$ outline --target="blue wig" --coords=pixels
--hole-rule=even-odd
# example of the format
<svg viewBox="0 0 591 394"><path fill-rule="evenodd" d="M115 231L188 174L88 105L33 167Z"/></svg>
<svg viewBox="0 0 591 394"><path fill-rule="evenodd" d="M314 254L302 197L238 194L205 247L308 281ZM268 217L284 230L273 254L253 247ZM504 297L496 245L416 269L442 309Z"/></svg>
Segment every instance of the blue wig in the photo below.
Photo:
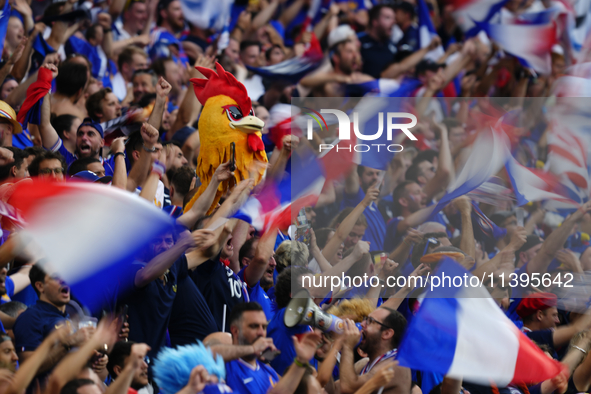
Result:
<svg viewBox="0 0 591 394"><path fill-rule="evenodd" d="M196 366L203 365L209 374L215 375L221 380L225 379L225 366L221 356L214 357L209 348L206 348L200 341L199 343L180 347L176 349L166 348L159 353L153 367L154 379L164 394L175 394L188 384L191 372Z"/></svg>

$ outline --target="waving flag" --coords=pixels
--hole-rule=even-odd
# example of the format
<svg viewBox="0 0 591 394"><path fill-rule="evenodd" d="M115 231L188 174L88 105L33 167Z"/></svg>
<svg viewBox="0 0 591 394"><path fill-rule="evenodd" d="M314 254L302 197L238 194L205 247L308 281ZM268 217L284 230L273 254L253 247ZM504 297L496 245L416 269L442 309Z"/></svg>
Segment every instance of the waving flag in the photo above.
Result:
<svg viewBox="0 0 591 394"><path fill-rule="evenodd" d="M93 46L85 40L79 38L75 36L71 36L66 43L65 47L65 51L67 55L74 54L82 54L88 58L92 66L91 73L93 77L102 79L102 77L106 68L106 61L103 68L103 62L98 52L97 47Z"/></svg>
<svg viewBox="0 0 591 394"><path fill-rule="evenodd" d="M497 15L508 0L451 0L448 4L454 8L453 14L457 24L469 37L475 36L481 29L480 23L487 23L496 15Z"/></svg>
<svg viewBox="0 0 591 394"><path fill-rule="evenodd" d="M452 184L449 185L447 192L438 203L433 212L434 215L455 198L462 196L475 189L481 185L503 168L510 154L507 148L508 144L508 140L504 132L496 128L489 128L491 129L481 131L478 136L472 147L472 151L469 156L465 165ZM494 152L493 156L489 152Z"/></svg>
<svg viewBox="0 0 591 394"><path fill-rule="evenodd" d="M512 185L517 201L517 205L521 206L531 202L547 200L555 200L578 207L578 203L567 197L565 192L559 192L563 189L557 176L548 172L525 167L520 164L511 156L508 160L506 166L506 170Z"/></svg>
<svg viewBox="0 0 591 394"><path fill-rule="evenodd" d="M323 58L322 50L318 41L314 34L312 34L312 40L309 47L302 56L295 57L274 65L263 67L255 67L247 66L248 69L254 73L273 80L283 80L288 81L294 84L298 83L304 76L318 68L322 62Z"/></svg>
<svg viewBox="0 0 591 394"><path fill-rule="evenodd" d="M528 24L492 24L484 23L480 25L487 33L492 40L498 43L503 50L519 59L524 66L532 68L536 71L545 75L551 74L551 48L556 42L556 35L555 26L552 24L532 25Z"/></svg>
<svg viewBox="0 0 591 394"><path fill-rule="evenodd" d="M536 383L552 378L562 372L564 367L558 362L549 358L524 334L505 315L492 299L485 288L478 286L457 287L451 286L435 288L428 292L417 313L410 323L398 351L398 360L401 366L423 371L430 371L443 374L449 377L488 386L492 383L500 387L505 387L511 383L520 384L529 384ZM473 277L463 268L448 258L439 265L438 273L453 278ZM425 343L437 343L436 347L426 347Z"/></svg>
<svg viewBox="0 0 591 394"><path fill-rule="evenodd" d="M17 116L17 120L26 128L29 122L38 126L41 121L41 109L45 95L51 90L52 72L46 68L40 68L37 77L37 81L31 84L27 90L27 95Z"/></svg>
<svg viewBox="0 0 591 394"><path fill-rule="evenodd" d="M431 19L428 8L424 0L417 0L418 17L419 27L419 36L420 48L424 48L429 46L434 37L438 36ZM442 46L440 45L426 54L424 58L436 61L443 56L445 52Z"/></svg>
<svg viewBox="0 0 591 394"><path fill-rule="evenodd" d="M235 0L230 0L231 3L229 8L227 9L227 13L225 17L225 22L219 39L217 45L218 50L218 54L221 54L223 50L229 46L230 38L230 25L232 21L232 8Z"/></svg>
<svg viewBox="0 0 591 394"><path fill-rule="evenodd" d="M567 126L558 126L555 122L548 134L548 160L549 170L553 173L568 179L578 188L588 192L590 187L587 155L588 149L587 142Z"/></svg>
<svg viewBox="0 0 591 394"><path fill-rule="evenodd" d="M195 26L201 29L211 29L217 31L221 31L227 22L228 16L231 12L233 0L217 0L213 1L209 0L181 0L181 5L185 19Z"/></svg>
<svg viewBox="0 0 591 394"><path fill-rule="evenodd" d="M15 208L19 209L27 225L21 234L24 241L33 240L33 246L39 247L46 259L42 264L48 274L57 275L71 287L72 293L93 311L100 310L105 300L104 294L97 290L111 288L116 284L129 282L122 275L124 265L130 263L139 252L146 248L153 238L173 229L174 221L151 203L132 194L117 189L89 183L49 183L37 181L25 183L17 187L10 201ZM69 247L63 247L63 239L69 240Z"/></svg>

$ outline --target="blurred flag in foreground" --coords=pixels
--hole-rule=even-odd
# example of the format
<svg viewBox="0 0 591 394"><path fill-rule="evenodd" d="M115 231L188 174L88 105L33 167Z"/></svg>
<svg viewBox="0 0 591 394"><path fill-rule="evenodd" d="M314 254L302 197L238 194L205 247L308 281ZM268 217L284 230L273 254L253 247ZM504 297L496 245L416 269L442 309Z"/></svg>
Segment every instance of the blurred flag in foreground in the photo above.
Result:
<svg viewBox="0 0 591 394"><path fill-rule="evenodd" d="M456 286L439 287L427 292L426 297L408 327L398 352L398 360L401 366L424 371L432 371L457 379L488 386L493 383L500 387L505 387L511 383L537 383L554 377L563 371L563 365L547 356L509 320L493 300L486 289L477 285L473 287ZM473 278L467 271L449 258L441 263L435 275L441 274L454 278ZM438 343L435 349L425 347L425 343Z"/></svg>
<svg viewBox="0 0 591 394"><path fill-rule="evenodd" d="M48 274L58 276L70 286L73 294L92 311L100 310L105 294L100 290L112 287L117 283L132 283L121 278L122 265L127 264L157 236L173 229L174 220L147 201L132 194L114 188L87 183L51 183L36 181L24 183L16 189L11 199L11 204L20 211L27 225L21 233L22 242L32 241L28 247L38 247L46 259L42 264Z"/></svg>
<svg viewBox="0 0 591 394"><path fill-rule="evenodd" d="M419 40L421 49L429 46L433 39L438 36L430 16L428 7L424 0L417 0L417 4L419 28ZM445 52L442 46L440 44L438 47L432 50L425 55L425 59L429 59L436 62L439 58L443 56Z"/></svg>
<svg viewBox="0 0 591 394"><path fill-rule="evenodd" d="M453 14L454 18L459 27L465 32L467 36L475 36L481 29L478 23L487 22L498 13L508 0L452 0L446 4L450 4L454 9Z"/></svg>

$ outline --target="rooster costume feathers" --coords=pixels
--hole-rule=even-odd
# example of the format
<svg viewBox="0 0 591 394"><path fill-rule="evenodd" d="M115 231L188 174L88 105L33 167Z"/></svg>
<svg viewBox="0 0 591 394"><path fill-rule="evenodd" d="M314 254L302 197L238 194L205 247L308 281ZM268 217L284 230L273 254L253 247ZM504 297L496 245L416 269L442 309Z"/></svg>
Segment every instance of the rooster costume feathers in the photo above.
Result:
<svg viewBox="0 0 591 394"><path fill-rule="evenodd" d="M259 118L255 117L251 101L243 84L236 79L232 74L225 71L220 64L216 63L216 71L201 67L196 67L207 79L191 78L197 98L203 106L198 125L200 141L200 149L197 166L197 174L201 182L201 186L185 208L185 212L191 208L197 199L205 190L210 182L218 166L230 160L230 143L235 142L235 154L236 168L233 179L223 181L220 185L208 214L214 210L221 197L236 183L249 178L254 178L256 185L262 180L266 170L268 162L261 136L261 130L264 124Z"/></svg>

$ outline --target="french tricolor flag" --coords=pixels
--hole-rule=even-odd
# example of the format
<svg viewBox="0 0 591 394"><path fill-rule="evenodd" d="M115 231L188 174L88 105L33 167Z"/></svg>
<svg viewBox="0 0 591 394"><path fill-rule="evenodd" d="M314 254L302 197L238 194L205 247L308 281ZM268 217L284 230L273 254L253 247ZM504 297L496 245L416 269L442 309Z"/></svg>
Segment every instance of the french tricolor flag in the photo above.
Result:
<svg viewBox="0 0 591 394"><path fill-rule="evenodd" d="M516 57L524 66L532 68L537 72L546 75L551 74L551 49L556 42L556 29L555 25L551 23L545 24L492 24L484 23L480 25L486 32L491 39L497 43L506 52Z"/></svg>
<svg viewBox="0 0 591 394"><path fill-rule="evenodd" d="M553 200L568 204L572 204L574 208L580 205L568 197L562 186L558 177L551 173L544 171L528 168L518 163L516 159L511 156L508 160L505 167L509 178L510 179L517 202L517 206L521 206L531 202L547 200Z"/></svg>
<svg viewBox="0 0 591 394"><path fill-rule="evenodd" d="M457 24L468 37L475 36L481 29L480 23L488 23L494 16L498 14L502 7L506 4L508 0L452 0L447 3L454 8L453 14Z"/></svg>
<svg viewBox="0 0 591 394"><path fill-rule="evenodd" d="M419 37L420 47L424 48L429 46L434 37L438 36L430 16L428 8L424 0L417 0L417 4L419 28ZM440 44L439 46L426 54L425 59L436 61L446 53Z"/></svg>
<svg viewBox="0 0 591 394"><path fill-rule="evenodd" d="M20 234L22 242L37 249L46 258L38 262L49 275L57 275L69 285L73 294L92 311L100 310L115 294L111 292L116 288L120 291L124 290L125 284L133 282L124 277L125 267L157 236L174 229L174 220L151 203L133 194L115 188L89 183L70 182L66 183L36 181L32 182L20 182L10 200L11 204L19 210L27 225Z"/></svg>
<svg viewBox="0 0 591 394"><path fill-rule="evenodd" d="M505 387L511 383L520 384L534 384L554 377L563 371L563 366L558 362L548 357L524 334L515 325L494 302L486 288L478 286L451 286L439 287L428 292L417 313L410 323L398 351L398 361L401 366L424 371L431 371L468 382L489 386L493 383L499 387ZM453 278L475 278L451 259L446 259L440 265L435 275L444 275ZM426 344L436 344L436 346L426 346Z"/></svg>

